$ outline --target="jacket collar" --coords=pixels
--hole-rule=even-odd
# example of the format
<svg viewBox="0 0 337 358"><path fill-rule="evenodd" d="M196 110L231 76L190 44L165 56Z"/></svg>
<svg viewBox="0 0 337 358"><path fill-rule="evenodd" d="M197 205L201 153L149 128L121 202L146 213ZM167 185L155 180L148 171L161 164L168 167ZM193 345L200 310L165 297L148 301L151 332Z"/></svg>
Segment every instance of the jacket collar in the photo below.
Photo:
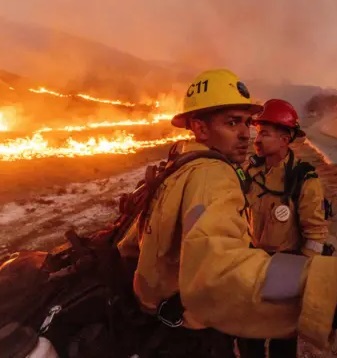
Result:
<svg viewBox="0 0 337 358"><path fill-rule="evenodd" d="M289 150L287 155L286 156L286 157L276 164L272 166L271 166L270 170L274 169L273 168L277 169L278 168L284 168L284 166L288 163L290 156L290 150ZM264 170L266 173L266 164L264 164Z"/></svg>
<svg viewBox="0 0 337 358"><path fill-rule="evenodd" d="M184 153L194 151L207 150L211 149L205 145L201 143L199 143L194 140L189 140L191 141L186 141L183 143L182 150L181 152Z"/></svg>

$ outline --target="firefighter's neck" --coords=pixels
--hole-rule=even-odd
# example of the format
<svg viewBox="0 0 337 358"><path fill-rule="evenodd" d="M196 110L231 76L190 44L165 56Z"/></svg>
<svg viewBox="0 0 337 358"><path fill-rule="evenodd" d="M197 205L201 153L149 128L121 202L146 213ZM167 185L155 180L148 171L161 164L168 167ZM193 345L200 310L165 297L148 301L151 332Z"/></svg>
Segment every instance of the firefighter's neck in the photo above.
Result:
<svg viewBox="0 0 337 358"><path fill-rule="evenodd" d="M289 152L289 148L287 147L283 148L281 148L280 151L274 154L266 156L265 159L265 164L267 172L271 167L277 166L281 161L282 161L286 158Z"/></svg>

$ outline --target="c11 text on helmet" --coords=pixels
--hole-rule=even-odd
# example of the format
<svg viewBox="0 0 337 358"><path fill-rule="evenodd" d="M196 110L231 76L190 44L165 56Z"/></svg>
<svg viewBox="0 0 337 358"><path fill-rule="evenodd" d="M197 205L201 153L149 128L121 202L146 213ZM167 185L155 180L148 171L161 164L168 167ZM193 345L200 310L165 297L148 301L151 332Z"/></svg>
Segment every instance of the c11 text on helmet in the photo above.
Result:
<svg viewBox="0 0 337 358"><path fill-rule="evenodd" d="M200 93L201 91L201 86L203 83L203 92L207 92L208 86L208 80L206 80L202 82L200 80L198 83L194 84L194 83L189 86L187 93L187 97L191 97L195 92L194 88L197 87L197 92L195 93Z"/></svg>

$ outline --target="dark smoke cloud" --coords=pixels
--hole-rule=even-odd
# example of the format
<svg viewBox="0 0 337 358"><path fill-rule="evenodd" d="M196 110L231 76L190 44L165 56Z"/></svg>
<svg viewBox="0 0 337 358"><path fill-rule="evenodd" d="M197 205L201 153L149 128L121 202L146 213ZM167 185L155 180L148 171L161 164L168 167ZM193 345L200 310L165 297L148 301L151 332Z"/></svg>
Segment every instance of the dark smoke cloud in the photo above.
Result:
<svg viewBox="0 0 337 358"><path fill-rule="evenodd" d="M126 0L122 1L104 0L55 0L51 1L39 0L12 0L0 3L0 14L11 19L51 27L89 38L130 53L147 60L171 61L198 68L221 66L229 67L245 78L259 78L269 81L279 81L326 86L337 86L337 78L335 66L337 58L337 48L335 40L337 35L337 0L308 1L304 0L281 1L259 0L252 1L242 0L169 0L165 1L151 0Z"/></svg>

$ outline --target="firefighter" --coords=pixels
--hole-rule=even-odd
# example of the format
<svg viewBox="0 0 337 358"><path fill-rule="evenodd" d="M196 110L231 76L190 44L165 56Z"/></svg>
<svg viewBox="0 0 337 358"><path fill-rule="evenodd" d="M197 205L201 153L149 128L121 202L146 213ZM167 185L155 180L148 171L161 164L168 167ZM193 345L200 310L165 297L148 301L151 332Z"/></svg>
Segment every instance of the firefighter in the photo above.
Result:
<svg viewBox="0 0 337 358"><path fill-rule="evenodd" d="M296 138L305 137L305 133L300 128L296 111L290 103L280 99L271 99L265 103L263 112L256 117L253 123L256 127L257 133L254 143L255 150L257 155L249 165L247 172L251 182L250 190L247 196L250 204L250 225L252 237L252 247L260 248L272 255L278 252L301 254L308 256L322 253L328 230L328 225L325 219L324 193L320 180L312 166L295 157L289 145ZM269 358L286 357L296 357L297 347L297 338L286 340L271 340L269 344ZM244 342L246 354L243 353L243 342L240 343L242 357L264 357L265 344L264 340L248 340Z"/></svg>
<svg viewBox="0 0 337 358"><path fill-rule="evenodd" d="M184 111L171 119L175 127L191 129L196 139L187 143L182 151L216 150L227 158L227 162L221 160L204 158L191 161L167 178L157 191L144 220L140 220L137 241L130 234L118 245L122 257L134 256L138 259L133 286L135 295L145 311L156 316L165 324L171 327L172 336L198 337L199 342L223 343L203 350L197 345L169 342L165 345L179 351L170 354L176 357L231 357L232 336L255 338L285 338L293 336L297 331L319 347L327 346L331 337L335 309L337 301L337 259L317 256L311 258L279 253L271 257L263 250L249 248L250 240L245 212L246 202L234 164L244 162L247 153L251 116L261 111L261 106L252 104L248 90L235 74L227 70L213 70L202 73L188 87L184 100ZM221 335L221 340L208 339L210 331ZM160 357L159 349L154 356Z"/></svg>

